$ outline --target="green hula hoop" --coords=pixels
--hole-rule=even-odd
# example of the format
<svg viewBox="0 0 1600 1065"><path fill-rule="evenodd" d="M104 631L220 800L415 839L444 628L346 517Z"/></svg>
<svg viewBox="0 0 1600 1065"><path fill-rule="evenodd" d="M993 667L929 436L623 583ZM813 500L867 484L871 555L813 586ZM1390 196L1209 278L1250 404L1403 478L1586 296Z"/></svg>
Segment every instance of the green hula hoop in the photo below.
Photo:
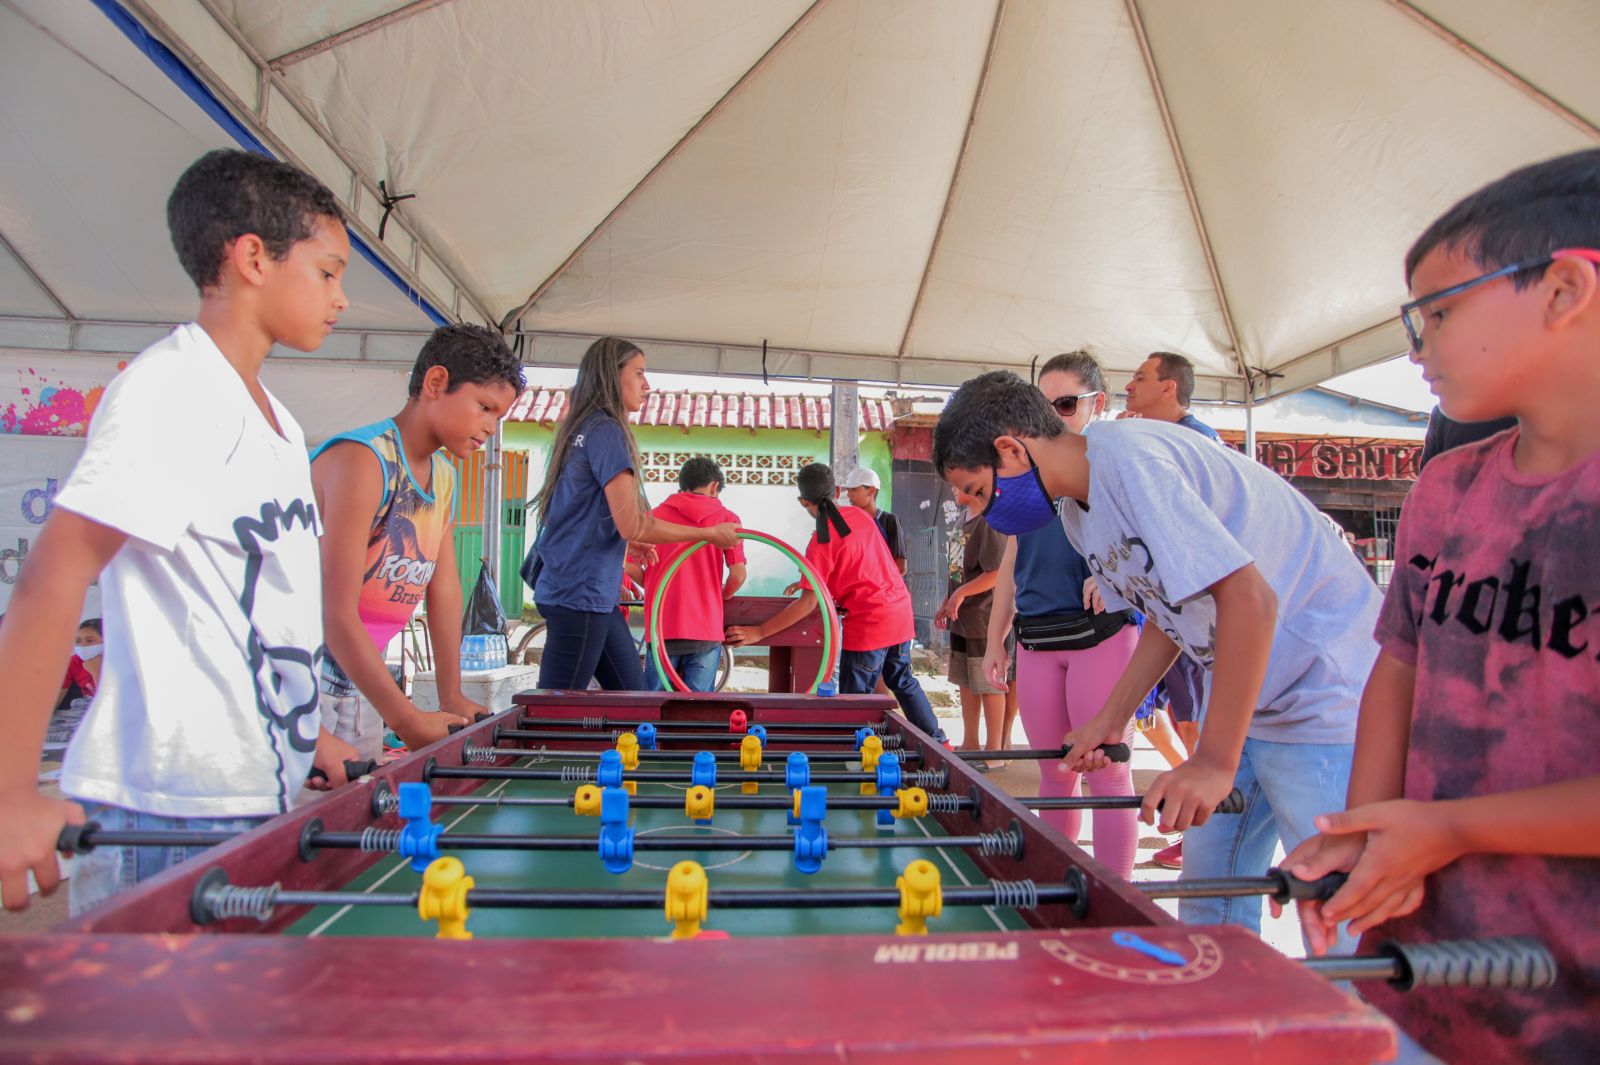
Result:
<svg viewBox="0 0 1600 1065"><path fill-rule="evenodd" d="M806 694L814 694L831 676L836 665L837 649L842 642L841 625L834 602L826 587L804 558L785 542L768 534L742 528L737 531L740 539L764 544L777 550L796 564L809 589L816 595L823 614L822 658L817 675ZM652 652L657 673L661 680L676 692L689 690L665 654L663 638L660 631L660 612L666 590L682 564L697 551L710 545L708 541L699 541L678 555L668 566L647 605L646 638Z"/></svg>

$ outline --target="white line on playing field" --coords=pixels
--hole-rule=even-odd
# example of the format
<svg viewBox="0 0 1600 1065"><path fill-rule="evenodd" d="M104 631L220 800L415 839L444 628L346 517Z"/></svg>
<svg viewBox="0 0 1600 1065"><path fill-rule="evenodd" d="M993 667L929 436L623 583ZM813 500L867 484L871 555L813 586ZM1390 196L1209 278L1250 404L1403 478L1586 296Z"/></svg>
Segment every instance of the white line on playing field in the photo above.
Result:
<svg viewBox="0 0 1600 1065"><path fill-rule="evenodd" d="M973 886L971 882L943 847L934 847L936 851L961 881L964 886ZM999 931L1008 931L1007 927L998 916L993 908L989 906L983 906L984 910L996 924ZM928 839L934 838L923 823L922 818L913 818L914 823Z"/></svg>
<svg viewBox="0 0 1600 1065"><path fill-rule="evenodd" d="M307 938L317 937L353 908L346 904L307 934ZM361 892L365 894L375 891L394 875L407 867L409 860L401 858L395 867ZM453 827L483 804L476 804L462 808L462 812L445 826L446 830ZM511 782L507 780L501 782L483 797L486 805L488 799L495 798Z"/></svg>

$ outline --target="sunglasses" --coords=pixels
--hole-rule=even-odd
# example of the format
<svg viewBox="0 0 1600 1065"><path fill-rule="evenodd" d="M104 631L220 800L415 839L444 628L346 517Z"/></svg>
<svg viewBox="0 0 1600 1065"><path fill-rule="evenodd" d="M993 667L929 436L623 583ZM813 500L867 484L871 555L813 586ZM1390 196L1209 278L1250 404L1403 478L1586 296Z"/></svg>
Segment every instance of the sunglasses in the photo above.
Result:
<svg viewBox="0 0 1600 1065"><path fill-rule="evenodd" d="M1423 331L1426 317L1422 309L1425 305L1457 295L1494 280L1547 266L1557 258L1576 257L1600 264L1600 251L1581 248L1557 249L1547 255L1503 267L1442 290L1427 295L1403 305L1400 309L1400 316L1408 335L1413 353L1420 353L1423 346Z"/></svg>
<svg viewBox="0 0 1600 1065"><path fill-rule="evenodd" d="M1080 401L1101 394L1099 389L1076 395L1064 395L1049 401L1052 407L1063 417L1070 417L1076 414Z"/></svg>

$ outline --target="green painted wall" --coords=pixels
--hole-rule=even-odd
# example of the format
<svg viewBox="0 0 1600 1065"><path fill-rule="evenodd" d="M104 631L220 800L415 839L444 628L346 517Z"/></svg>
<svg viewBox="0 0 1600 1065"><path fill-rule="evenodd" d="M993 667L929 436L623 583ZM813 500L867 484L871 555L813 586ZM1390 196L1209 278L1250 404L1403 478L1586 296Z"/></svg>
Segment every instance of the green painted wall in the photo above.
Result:
<svg viewBox="0 0 1600 1065"><path fill-rule="evenodd" d="M812 531L812 521L796 500L794 476L799 467L810 461L827 462L829 435L803 430L680 429L650 426L635 429L635 437L646 466L646 494L652 503L658 503L677 490L676 474L683 457L708 454L721 464L728 479L722 498L748 528L768 533L802 551ZM759 545L747 548L749 576L743 592L752 595L777 595L799 575L792 563L769 549ZM530 494L542 485L554 429L529 423L509 423L504 426L504 447L530 452ZM891 508L891 458L887 437L880 432L862 435L859 446L862 465L875 471L883 484L879 507ZM529 527L527 541L531 544L538 529Z"/></svg>

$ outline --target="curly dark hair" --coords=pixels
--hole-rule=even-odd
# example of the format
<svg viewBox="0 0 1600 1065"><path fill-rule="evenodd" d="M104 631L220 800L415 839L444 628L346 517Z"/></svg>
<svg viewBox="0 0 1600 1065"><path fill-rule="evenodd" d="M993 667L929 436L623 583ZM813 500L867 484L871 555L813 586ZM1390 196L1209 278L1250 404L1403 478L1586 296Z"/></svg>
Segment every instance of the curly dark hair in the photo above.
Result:
<svg viewBox="0 0 1600 1065"><path fill-rule="evenodd" d="M459 323L437 328L420 351L409 379L408 391L412 399L420 395L424 376L434 366L443 366L449 373L448 391L453 391L461 385L471 383L505 382L519 395L524 386L521 364L498 332L478 325Z"/></svg>
<svg viewBox="0 0 1600 1065"><path fill-rule="evenodd" d="M180 176L167 202L167 219L172 242L185 271L201 292L219 282L226 246L247 233L259 236L273 260L286 259L293 245L312 236L317 218L327 218L343 224L346 218L334 194L314 178L296 168L263 155L222 148L203 155Z"/></svg>
<svg viewBox="0 0 1600 1065"><path fill-rule="evenodd" d="M953 394L940 415L933 434L931 460L940 477L954 469L970 470L992 468L1000 464L994 441L1002 435L1051 439L1066 432L1060 418L1040 391L1010 371L991 371L967 381Z"/></svg>
<svg viewBox="0 0 1600 1065"><path fill-rule="evenodd" d="M713 483L717 484L720 490L726 483L725 476L719 465L708 456L691 456L682 466L677 480L681 491L692 492Z"/></svg>

